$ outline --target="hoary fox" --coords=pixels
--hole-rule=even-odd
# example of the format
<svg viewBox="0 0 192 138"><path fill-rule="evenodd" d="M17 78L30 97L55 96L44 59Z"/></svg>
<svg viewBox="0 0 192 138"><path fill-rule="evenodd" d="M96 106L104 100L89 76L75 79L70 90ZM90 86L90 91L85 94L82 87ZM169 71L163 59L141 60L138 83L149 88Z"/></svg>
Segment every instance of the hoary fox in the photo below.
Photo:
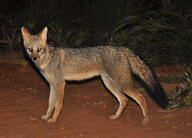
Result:
<svg viewBox="0 0 192 138"><path fill-rule="evenodd" d="M118 109L115 114L110 116L110 119L118 119L126 107L128 99L127 96L128 96L138 103L143 113L144 117L143 122L144 124L149 121L147 105L144 97L134 88L133 81L133 76L135 76L141 80L146 88L150 97L155 100L157 104L161 106L162 108L166 108L168 103L166 95L164 91L152 69L147 66L145 62L138 57L134 52L129 49L125 47L105 46L100 46L81 48L62 48L50 46L47 42L47 35L48 29L46 26L38 35L31 35L23 26L21 30L24 42L24 46L27 53L30 58L50 85L50 92L48 108L46 114L40 118L49 122L55 122L57 119L62 108L63 99L64 93L64 89L66 84L66 80L82 80L90 78L96 76L100 76L103 82L106 87L117 99L119 103Z"/></svg>

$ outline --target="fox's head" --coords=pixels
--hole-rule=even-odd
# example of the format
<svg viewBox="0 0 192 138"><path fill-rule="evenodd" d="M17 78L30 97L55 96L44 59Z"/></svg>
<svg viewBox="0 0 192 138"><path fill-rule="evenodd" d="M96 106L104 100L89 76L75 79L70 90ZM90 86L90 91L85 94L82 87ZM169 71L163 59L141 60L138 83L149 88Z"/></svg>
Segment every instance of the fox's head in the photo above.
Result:
<svg viewBox="0 0 192 138"><path fill-rule="evenodd" d="M31 59L32 59L33 62L38 62L43 56L46 52L48 47L47 44L47 31L48 31L47 27L43 27L45 28L37 35L32 35L23 27L22 26L21 30L24 42L24 46L26 50L26 51Z"/></svg>

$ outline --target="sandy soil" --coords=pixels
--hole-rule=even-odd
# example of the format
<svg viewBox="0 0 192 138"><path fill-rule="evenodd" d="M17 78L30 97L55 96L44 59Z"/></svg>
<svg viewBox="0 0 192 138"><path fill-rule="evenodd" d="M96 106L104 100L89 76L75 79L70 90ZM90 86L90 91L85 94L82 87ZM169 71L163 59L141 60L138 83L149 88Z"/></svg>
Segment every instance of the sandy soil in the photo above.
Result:
<svg viewBox="0 0 192 138"><path fill-rule="evenodd" d="M143 117L140 109L136 103L131 100L121 118L117 120L110 120L109 116L115 112L118 107L118 102L105 88L101 80L98 78L83 82L68 82L66 88L63 109L56 123L50 124L39 119L45 112L47 107L49 92L49 86L42 78L35 69L28 65L26 69L18 69L18 55L6 55L5 54L0 56L0 137L5 138L82 138L155 138L192 138L192 109L189 108L169 111L162 110L149 98L145 91L141 92L146 98L150 114L150 121L147 125L143 125L142 122ZM170 90L171 85L167 84L162 84L166 91ZM162 72L162 69L157 68L157 73Z"/></svg>

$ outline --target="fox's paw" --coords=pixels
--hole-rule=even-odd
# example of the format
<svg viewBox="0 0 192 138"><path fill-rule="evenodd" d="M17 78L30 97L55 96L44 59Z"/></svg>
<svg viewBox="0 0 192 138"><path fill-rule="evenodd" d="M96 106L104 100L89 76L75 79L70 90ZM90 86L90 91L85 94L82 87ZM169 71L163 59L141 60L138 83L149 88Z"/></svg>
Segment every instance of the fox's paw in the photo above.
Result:
<svg viewBox="0 0 192 138"><path fill-rule="evenodd" d="M46 115L42 115L44 116L41 116L41 120L48 120L50 118Z"/></svg>
<svg viewBox="0 0 192 138"><path fill-rule="evenodd" d="M53 118L50 119L46 121L49 123L55 123L57 119Z"/></svg>
<svg viewBox="0 0 192 138"><path fill-rule="evenodd" d="M145 125L148 123L149 123L149 118L147 117L146 116L143 120L142 124Z"/></svg>
<svg viewBox="0 0 192 138"><path fill-rule="evenodd" d="M119 119L121 117L117 115L111 115L109 118L113 120Z"/></svg>

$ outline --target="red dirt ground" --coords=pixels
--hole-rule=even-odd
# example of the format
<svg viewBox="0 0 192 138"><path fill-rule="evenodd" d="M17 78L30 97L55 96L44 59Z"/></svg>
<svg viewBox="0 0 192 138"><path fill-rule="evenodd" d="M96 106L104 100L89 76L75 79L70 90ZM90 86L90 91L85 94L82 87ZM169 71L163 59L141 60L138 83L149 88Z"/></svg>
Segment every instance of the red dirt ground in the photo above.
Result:
<svg viewBox="0 0 192 138"><path fill-rule="evenodd" d="M146 92L142 92L146 99L148 105L150 116L150 122L144 126L142 122L143 117L140 109L136 103L131 100L121 118L117 120L110 120L109 116L115 112L118 107L118 102L105 88L99 78L84 82L76 83L68 82L66 88L63 109L56 123L50 124L39 119L46 111L49 93L49 87L39 74L29 65L27 69L24 70L18 69L16 64L18 61L19 56L15 54L12 54L5 56L5 54L0 56L0 137L3 138L78 138L152 138L192 138L192 109L189 108L169 111L162 110L147 96ZM172 85L162 84L167 92ZM163 73L163 67L157 69L157 73Z"/></svg>

